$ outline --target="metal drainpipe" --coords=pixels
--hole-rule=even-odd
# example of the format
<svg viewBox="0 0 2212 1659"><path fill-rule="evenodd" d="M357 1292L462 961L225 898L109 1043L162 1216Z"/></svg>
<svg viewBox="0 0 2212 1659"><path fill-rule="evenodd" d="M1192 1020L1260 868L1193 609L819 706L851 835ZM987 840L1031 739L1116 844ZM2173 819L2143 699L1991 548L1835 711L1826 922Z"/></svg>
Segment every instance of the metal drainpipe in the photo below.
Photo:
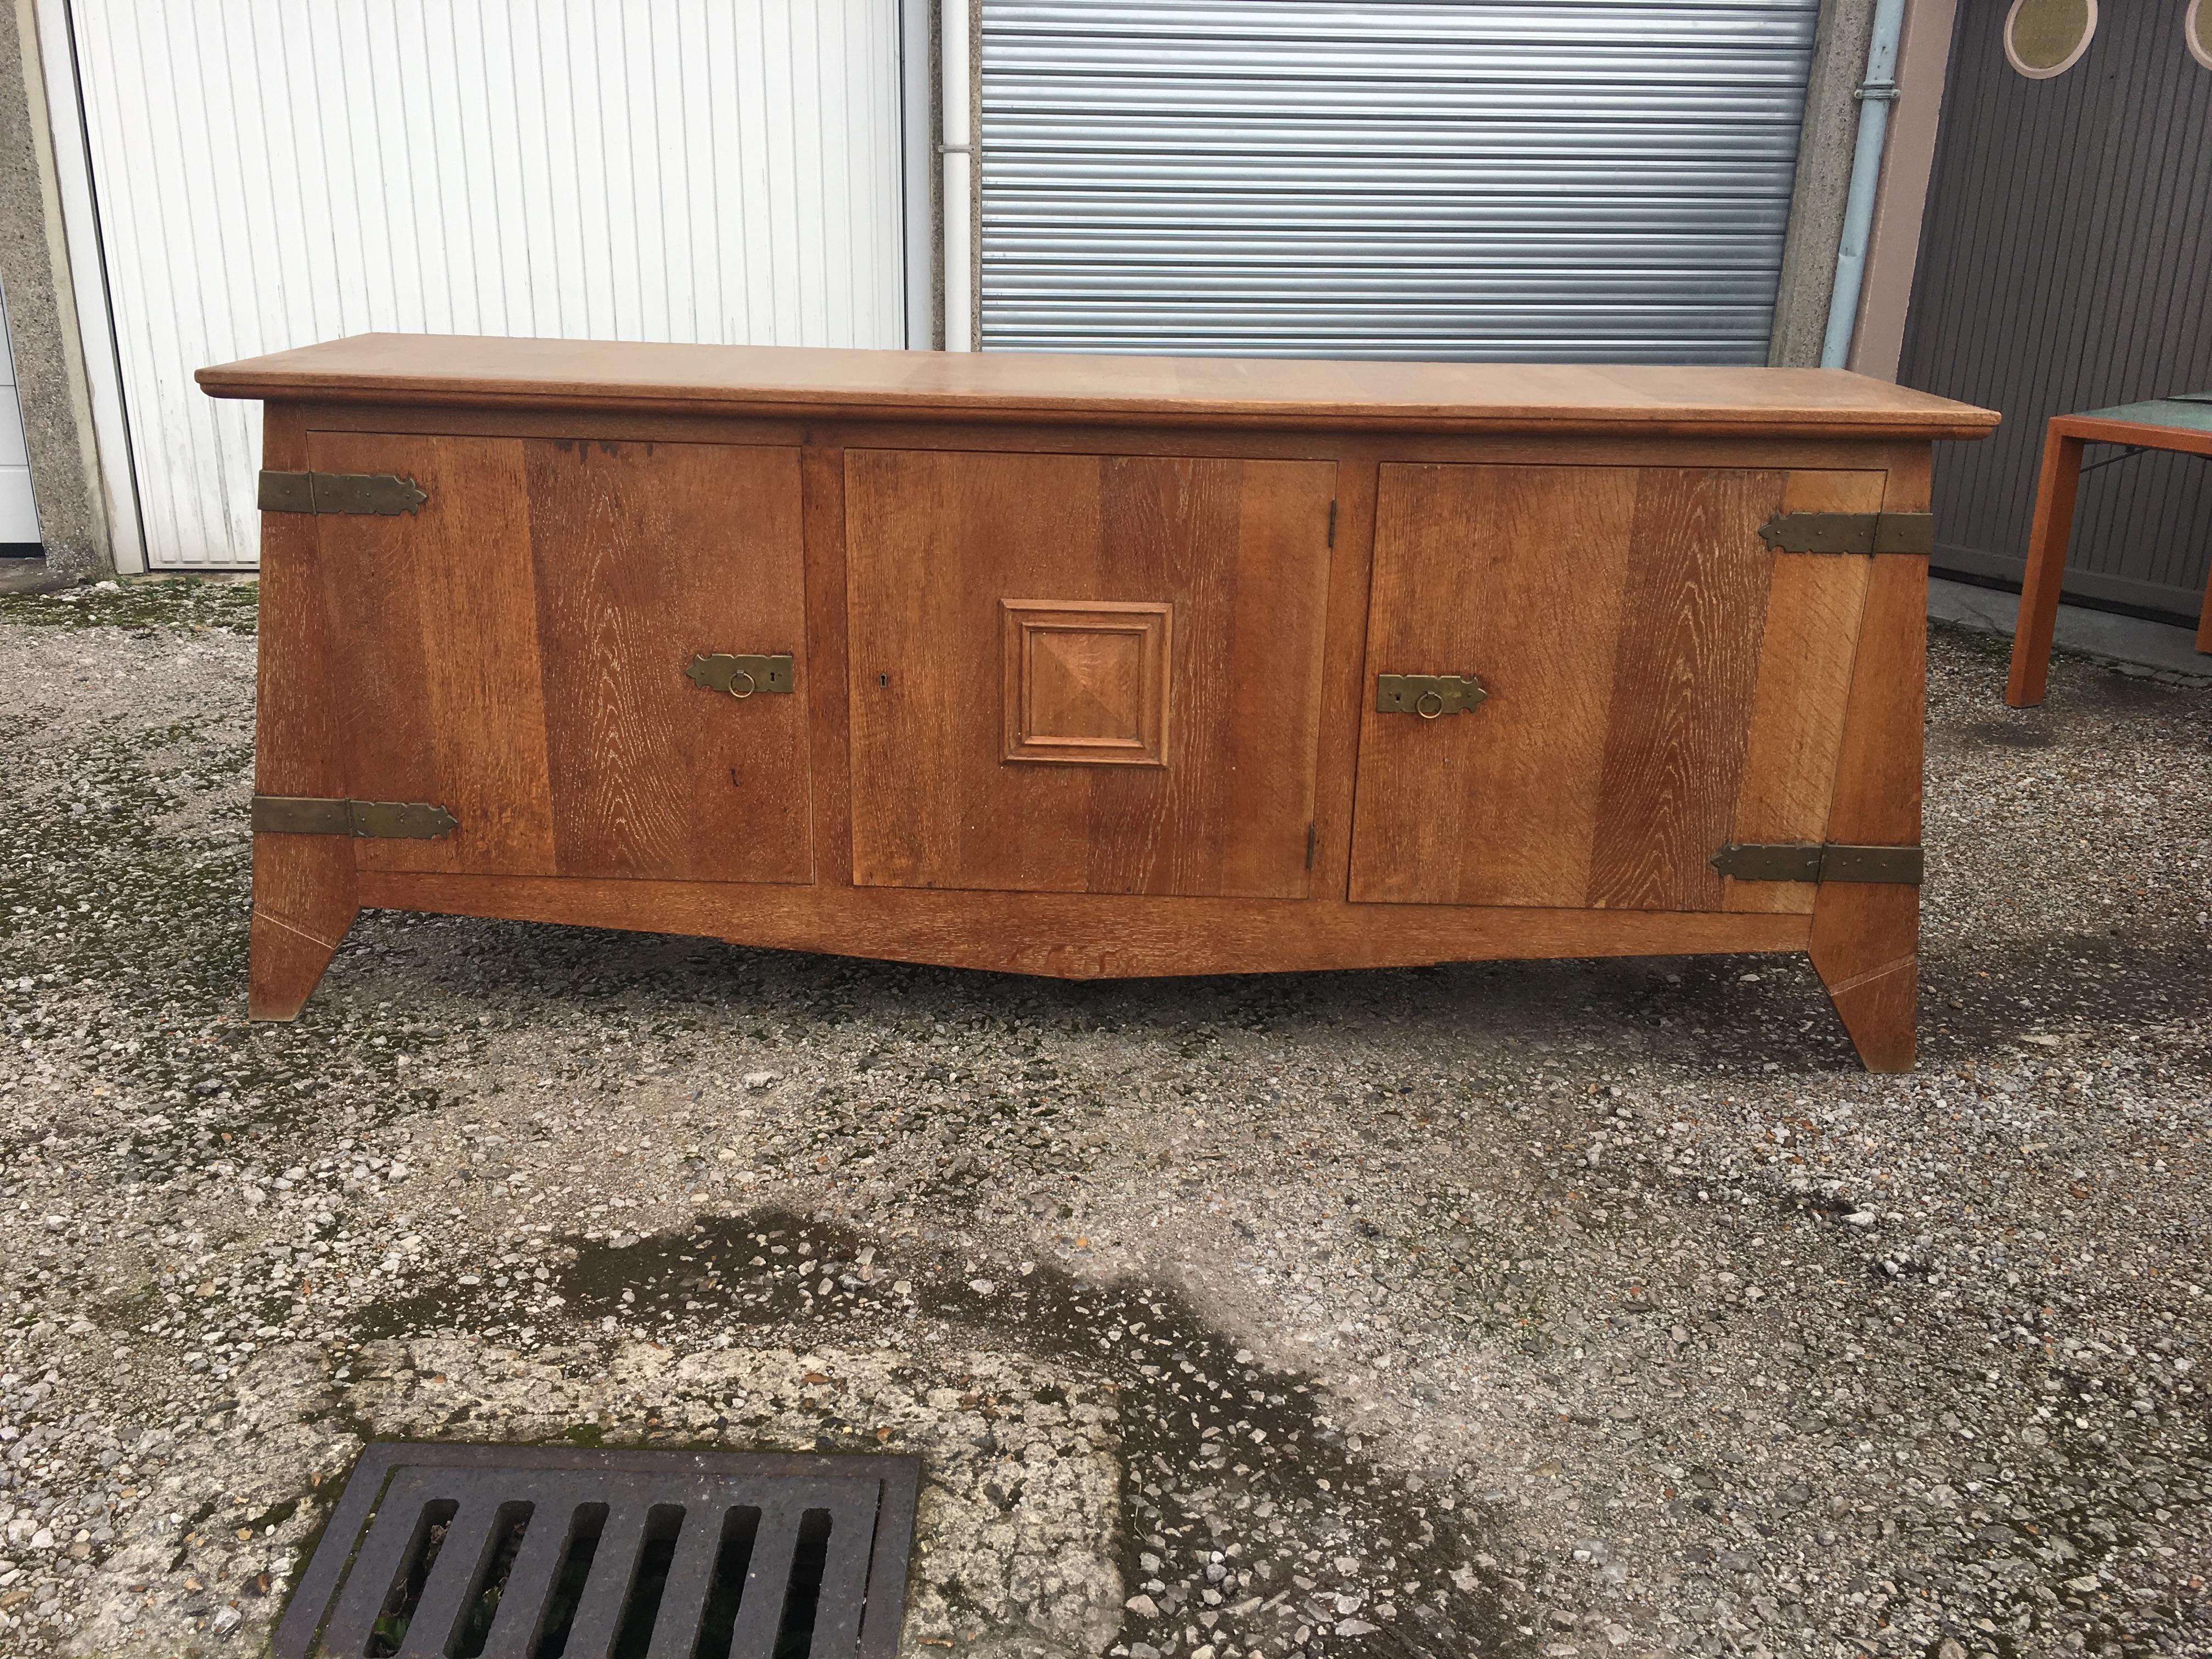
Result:
<svg viewBox="0 0 2212 1659"><path fill-rule="evenodd" d="M945 350L973 351L973 276L971 233L974 148L972 137L970 60L973 0L943 0L940 19L941 188Z"/></svg>
<svg viewBox="0 0 2212 1659"><path fill-rule="evenodd" d="M1844 368L1850 354L1880 182L1890 106L1899 96L1894 76L1904 17L1905 0L1876 0L1864 77L1855 94L1861 109L1821 361L1822 368Z"/></svg>

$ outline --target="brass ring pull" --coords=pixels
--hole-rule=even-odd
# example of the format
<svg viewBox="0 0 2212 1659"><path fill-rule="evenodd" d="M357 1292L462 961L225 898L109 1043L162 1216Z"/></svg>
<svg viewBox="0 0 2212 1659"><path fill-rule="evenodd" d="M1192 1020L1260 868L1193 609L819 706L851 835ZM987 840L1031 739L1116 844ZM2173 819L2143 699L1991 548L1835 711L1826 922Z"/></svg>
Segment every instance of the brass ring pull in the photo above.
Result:
<svg viewBox="0 0 2212 1659"><path fill-rule="evenodd" d="M732 672L728 693L735 699L742 700L753 695L757 688L754 677L748 670L738 669ZM738 690L738 680L744 681L744 690Z"/></svg>
<svg viewBox="0 0 2212 1659"><path fill-rule="evenodd" d="M1413 711L1425 720L1433 720L1439 717L1444 709L1444 700L1439 693L1431 690L1423 694L1416 702Z"/></svg>

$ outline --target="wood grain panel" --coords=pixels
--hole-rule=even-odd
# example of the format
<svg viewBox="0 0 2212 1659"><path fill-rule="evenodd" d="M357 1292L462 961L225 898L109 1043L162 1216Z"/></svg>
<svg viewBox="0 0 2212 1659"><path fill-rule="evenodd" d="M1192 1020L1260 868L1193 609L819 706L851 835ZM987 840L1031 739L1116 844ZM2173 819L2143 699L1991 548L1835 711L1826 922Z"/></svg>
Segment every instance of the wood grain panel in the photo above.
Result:
<svg viewBox="0 0 2212 1659"><path fill-rule="evenodd" d="M1378 488L1350 892L1356 902L1516 905L1579 905L1584 902L1598 808L1597 794L1639 479L1632 469L1384 465ZM1374 709L1374 676L1383 672L1474 674L1491 694L1474 712L1428 720Z"/></svg>
<svg viewBox="0 0 2212 1659"><path fill-rule="evenodd" d="M1651 469L1640 476L1623 617L1616 657L1588 897L1593 905L1672 910L1720 908L1723 881L1708 860L1728 839L1743 766L1772 556L1756 532L1781 507L1785 476L1766 471Z"/></svg>
<svg viewBox="0 0 2212 1659"><path fill-rule="evenodd" d="M848 451L846 489L848 623L854 881L860 885L916 886L990 885L1007 880L1034 888L1079 890L1084 886L1088 778L1069 768L1022 768L1015 789L1017 807L1004 823L969 800L969 778L984 775L977 744L998 735L1002 652L994 623L1000 599L1050 592L1091 597L1097 589L1099 459L1091 456L1016 458Z"/></svg>
<svg viewBox="0 0 2212 1659"><path fill-rule="evenodd" d="M345 797L347 763L335 679L339 665L329 586L312 516L269 514L263 518L257 683L254 788L259 793L328 798ZM247 1009L252 1018L288 1020L295 1016L319 981L356 914L356 876L352 845L340 838L262 834L253 836ZM307 466L307 436L294 414L277 405L264 418L264 459L271 469L297 471Z"/></svg>
<svg viewBox="0 0 2212 1659"><path fill-rule="evenodd" d="M309 441L313 467L327 472L411 475L429 496L417 515L318 515L317 537L341 620L344 736L350 792L356 798L429 801L447 806L461 827L442 842L356 841L359 867L550 873L556 867L544 735L523 444L507 440L315 433Z"/></svg>
<svg viewBox="0 0 2212 1659"><path fill-rule="evenodd" d="M1920 841L1924 735L1927 564L1922 558L1880 555L1872 561L1826 839L1870 844L1916 844ZM1823 882L1814 910L1809 949L1812 961L1863 1062L1873 1071L1911 1070L1916 1057L1919 890L1916 886ZM1929 477L1921 454L1890 468L1882 505L1887 512L1926 511Z"/></svg>
<svg viewBox="0 0 2212 1659"><path fill-rule="evenodd" d="M844 526L844 455L841 450L808 447L800 453L807 638L811 670L804 675L809 710L812 783L811 840L820 879L843 882L851 878L850 774Z"/></svg>
<svg viewBox="0 0 2212 1659"><path fill-rule="evenodd" d="M1861 557L1780 554L1772 558L1772 575L1752 723L1730 840L1747 843L1816 842L1824 839L1870 563ZM1875 512L1881 506L1886 476L1881 471L1797 472L1790 474L1783 510ZM1723 907L1734 910L1810 912L1817 889L1812 883L1742 882L1723 881Z"/></svg>
<svg viewBox="0 0 2212 1659"><path fill-rule="evenodd" d="M1370 700L1363 684L1380 463L1371 447L1349 445L1345 463L1339 467L1323 676L1318 766L1314 808L1314 852L1310 891L1339 900L1348 896L1359 734L1364 709Z"/></svg>
<svg viewBox="0 0 2212 1659"><path fill-rule="evenodd" d="M1334 469L1320 463L856 451L848 453L847 501L855 880L862 884L1038 890L1289 896L1306 891L1328 565L1327 523ZM1164 767L1007 764L1004 759L1004 600L1072 605L1103 602L1172 606Z"/></svg>
<svg viewBox="0 0 2212 1659"><path fill-rule="evenodd" d="M1870 844L1917 844L1921 835L1928 568L1925 558L1883 554L1872 559L1826 837L1831 842Z"/></svg>
<svg viewBox="0 0 2212 1659"><path fill-rule="evenodd" d="M1212 550L1237 547L1243 471L1216 462L1115 459L1102 462L1099 490L1101 571L1110 570L1127 598L1171 599L1183 623L1181 660L1171 659L1168 697L1175 709L1168 769L1152 775L1128 770L1086 777L1088 857L1082 888L1093 893L1152 891L1285 895L1304 890L1304 815L1291 835L1277 827L1279 852L1295 836L1301 839L1297 860L1285 860L1280 884L1246 885L1223 867L1222 852L1245 829L1234 817L1231 712L1247 702L1230 658L1236 635L1227 611L1244 572ZM1302 668L1310 699L1317 669L1318 640ZM1308 520L1316 550L1324 533L1325 493L1320 514Z"/></svg>
<svg viewBox="0 0 2212 1659"><path fill-rule="evenodd" d="M1145 896L940 891L892 888L677 883L363 872L362 902L394 908L720 938L746 945L1077 979L1405 966L1468 960L1803 950L1809 922L1801 915L1363 905L1324 900L1250 900L1189 896L1164 903Z"/></svg>
<svg viewBox="0 0 2212 1659"><path fill-rule="evenodd" d="M801 883L811 878L807 701L812 675L805 635L799 457L792 449L532 441L525 452L555 841L562 874ZM719 653L795 655L794 692L738 699L694 685L682 672L696 655Z"/></svg>
<svg viewBox="0 0 2212 1659"><path fill-rule="evenodd" d="M1243 490L1234 526L1239 561L1232 580L1192 584L1212 605L1193 605L1193 625L1211 631L1217 643L1193 642L1187 672L1212 698L1212 731L1193 751L1193 771L1214 785L1210 800L1193 803L1194 814L1225 813L1208 855L1219 870L1206 890L1231 895L1302 896L1310 892L1322 700L1321 671L1329 596L1330 538L1337 483L1335 465L1275 461L1241 464ZM1183 556L1194 572L1209 562L1202 543ZM1247 737L1242 728L1257 714L1261 727ZM1219 756L1225 767L1200 757Z"/></svg>

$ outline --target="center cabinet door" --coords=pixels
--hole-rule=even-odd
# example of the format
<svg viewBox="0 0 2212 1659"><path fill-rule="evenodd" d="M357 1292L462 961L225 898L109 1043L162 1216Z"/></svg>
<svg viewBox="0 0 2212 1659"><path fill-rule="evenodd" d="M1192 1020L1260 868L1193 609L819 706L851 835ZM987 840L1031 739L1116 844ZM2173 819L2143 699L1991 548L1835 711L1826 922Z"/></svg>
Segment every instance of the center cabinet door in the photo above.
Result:
<svg viewBox="0 0 2212 1659"><path fill-rule="evenodd" d="M316 545L340 651L329 682L343 705L347 787L354 799L443 805L459 826L443 840L356 840L361 867L409 872L795 883L811 879L799 467L793 448L318 432L308 447L317 472L411 477L427 496L416 514L318 515ZM684 671L699 654L794 654L793 691L739 699L692 682Z"/></svg>
<svg viewBox="0 0 2212 1659"><path fill-rule="evenodd" d="M1689 911L1809 911L1814 884L1724 880L1710 861L1725 844L1824 841L1871 560L1864 556L1775 553L1758 532L1779 511L1875 512L1881 507L1886 473L1678 467L1391 465L1381 469L1350 896L1355 901ZM1377 707L1376 674L1473 676L1488 694L1472 708L1429 717Z"/></svg>
<svg viewBox="0 0 2212 1659"><path fill-rule="evenodd" d="M1334 464L1206 459L852 450L846 459L855 884L957 889L1293 897L1308 892Z"/></svg>

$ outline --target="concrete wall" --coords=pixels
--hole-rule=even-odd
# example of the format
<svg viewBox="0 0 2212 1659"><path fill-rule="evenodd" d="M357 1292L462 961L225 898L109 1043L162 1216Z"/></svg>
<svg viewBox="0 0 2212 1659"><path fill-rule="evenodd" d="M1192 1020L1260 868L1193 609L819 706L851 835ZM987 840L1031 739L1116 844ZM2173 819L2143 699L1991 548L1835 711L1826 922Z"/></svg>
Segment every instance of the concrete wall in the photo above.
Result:
<svg viewBox="0 0 2212 1659"><path fill-rule="evenodd" d="M1817 366L1824 342L1858 125L1857 88L1863 76L1875 0L1824 0L1808 99L1769 362L1785 366ZM1900 96L1892 106L1878 200L1850 362L1856 371L1893 381L1897 374L1946 78L1957 0L1907 0L1897 76Z"/></svg>
<svg viewBox="0 0 2212 1659"><path fill-rule="evenodd" d="M113 561L74 293L70 280L33 0L0 0L0 281L8 296L16 374L48 570L58 576L89 576L112 570Z"/></svg>
<svg viewBox="0 0 2212 1659"><path fill-rule="evenodd" d="M1823 0L1806 103L1789 231L1786 236L1769 362L1778 366L1817 366L1821 355L1857 129L1858 103L1853 95L1863 74L1875 0Z"/></svg>

